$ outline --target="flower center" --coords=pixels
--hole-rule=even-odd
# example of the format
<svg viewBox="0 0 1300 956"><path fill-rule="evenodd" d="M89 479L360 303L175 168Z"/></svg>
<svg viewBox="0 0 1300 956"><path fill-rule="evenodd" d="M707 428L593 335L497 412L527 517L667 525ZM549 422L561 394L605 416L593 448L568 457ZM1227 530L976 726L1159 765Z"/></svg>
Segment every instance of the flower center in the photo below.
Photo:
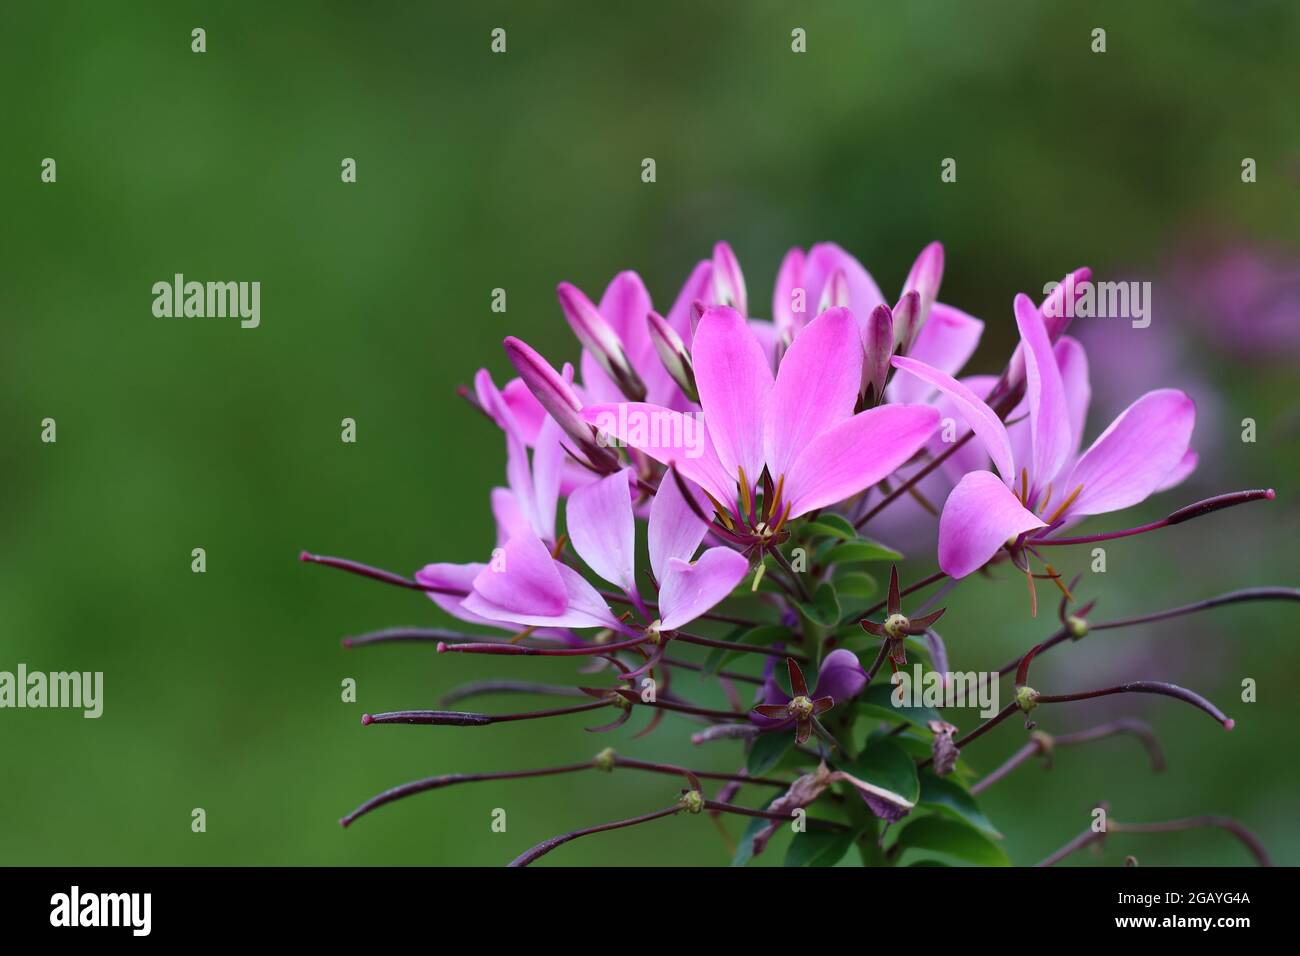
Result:
<svg viewBox="0 0 1300 956"><path fill-rule="evenodd" d="M882 626L889 637L894 640L901 640L906 637L910 622L908 618L900 613L890 614Z"/></svg>
<svg viewBox="0 0 1300 956"><path fill-rule="evenodd" d="M801 695L792 698L787 707L788 713L793 717L800 719L805 719L811 716L813 711L813 702L809 697Z"/></svg>

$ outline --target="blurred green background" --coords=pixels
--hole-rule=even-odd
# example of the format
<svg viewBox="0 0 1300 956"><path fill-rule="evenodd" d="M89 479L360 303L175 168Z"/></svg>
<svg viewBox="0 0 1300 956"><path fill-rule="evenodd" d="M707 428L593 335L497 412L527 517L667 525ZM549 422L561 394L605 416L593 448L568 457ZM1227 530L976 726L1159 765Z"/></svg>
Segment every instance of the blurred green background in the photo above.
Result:
<svg viewBox="0 0 1300 956"><path fill-rule="evenodd" d="M678 792L677 781L622 773L461 787L404 801L342 831L336 818L379 789L431 773L512 769L583 760L607 744L638 756L733 770L735 747L691 748L680 720L633 744L641 719L606 737L585 734L583 717L472 729L360 726L361 712L428 707L449 687L488 674L567 682L570 665L446 656L418 644L343 651L340 636L389 625L449 623L424 597L296 562L301 547L410 572L429 561L481 559L493 536L487 489L503 480L502 438L453 393L483 364L505 379L501 337L517 333L557 361L577 357L552 291L565 278L596 295L619 268L640 270L662 310L717 238L731 241L745 266L753 312L766 316L776 268L786 248L831 238L856 253L890 295L925 241L946 243L943 298L989 323L974 369L996 371L1012 339L1011 298L1079 266L1155 282L1151 339L1121 323L1094 330L1094 387L1140 343L1160 354L1135 363L1099 401L1125 403L1149 387L1197 382L1218 412L1197 426L1203 466L1195 481L1098 530L1157 516L1194 498L1239 487L1276 486L1279 498L1109 548L1109 573L1084 585L1102 617L1167 607L1242 585L1297 583L1295 353L1263 342L1181 281L1228 239L1295 261L1300 118L1294 106L1300 14L1294 3L657 3L65 3L10 5L3 17L4 118L0 384L0 669L105 671L105 714L97 722L70 711L0 711L0 864L501 864L552 833L660 808ZM1147 628L1097 634L1036 664L1036 684L1063 691L1139 677L1189 683L1238 718L1233 735L1167 699L1123 699L1055 710L1042 726L1064 732L1122 713L1149 719L1167 748L1169 772L1154 778L1136 742L1119 739L1061 753L1051 771L1028 765L982 800L1016 862L1034 863L1084 827L1092 800L1108 799L1120 821L1226 812L1256 830L1280 862L1300 863L1295 732L1300 655L1295 605L1252 605ZM991 668L1048 633L1053 619L1029 620L1022 581L966 584L952 595L945 633L955 668ZM567 845L548 864L720 864L730 855L706 820L676 819ZM194 279L262 281L262 324L153 317L151 285L179 271ZM1101 863L1238 864L1249 858L1222 833L1115 837ZM970 762L989 769L1024 740L1014 720L968 750ZM472 706L506 711L541 703L501 697ZM1259 703L1238 703L1242 677L1259 680ZM508 54L489 53L489 31L508 30ZM508 809L508 833L489 832L492 808ZM340 183L341 158L357 159L358 183ZM1240 443L1241 418L1259 422L1258 443ZM488 310L493 287L508 290L506 315ZM57 159L57 184L39 182L42 158ZM957 158L958 182L940 183L942 158ZM1240 182L1244 156L1258 160L1259 182ZM207 574L190 573L193 547L207 549ZM357 420L357 444L340 442L341 418ZM656 158L658 182L640 182L641 158ZM790 52L792 28L807 30L807 54ZM44 417L57 419L57 444L39 441ZM207 53L190 52L192 28L207 29ZM359 682L358 703L339 701L345 677ZM190 832L193 807L207 810L207 833ZM1107 53L1089 52L1096 26L1107 29ZM921 554L904 579L933 567Z"/></svg>

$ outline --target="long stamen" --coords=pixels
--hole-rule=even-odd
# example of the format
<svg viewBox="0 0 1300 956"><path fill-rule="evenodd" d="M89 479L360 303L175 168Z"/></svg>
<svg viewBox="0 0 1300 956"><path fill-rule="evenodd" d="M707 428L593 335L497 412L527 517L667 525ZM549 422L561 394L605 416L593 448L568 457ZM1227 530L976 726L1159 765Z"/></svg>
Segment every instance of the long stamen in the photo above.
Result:
<svg viewBox="0 0 1300 956"><path fill-rule="evenodd" d="M556 657L604 655L610 652L635 647L650 639L644 634L625 641L574 648L568 647L544 647L507 643L482 642L453 644L440 642L437 647L437 653L470 653L515 656L552 656Z"/></svg>
<svg viewBox="0 0 1300 956"><path fill-rule="evenodd" d="M1046 524L1050 527L1055 524L1074 502L1082 491L1083 485L1079 484L1063 501L1046 521Z"/></svg>
<svg viewBox="0 0 1300 956"><path fill-rule="evenodd" d="M299 555L300 561L319 564L403 588L466 598L469 592L459 589L453 589L423 584L395 573L347 559L335 557L316 555L303 550Z"/></svg>
<svg viewBox="0 0 1300 956"><path fill-rule="evenodd" d="M1274 489L1258 489L1225 494L1196 502L1172 513L1166 518L1144 525L1112 532L1069 538L1035 538L1035 546L1087 544L1137 535L1180 523L1227 508L1257 500L1272 500L1276 497Z"/></svg>
<svg viewBox="0 0 1300 956"><path fill-rule="evenodd" d="M743 517L749 520L752 524L754 519L753 504L750 486L745 471L743 467L738 467L739 480L738 484Z"/></svg>

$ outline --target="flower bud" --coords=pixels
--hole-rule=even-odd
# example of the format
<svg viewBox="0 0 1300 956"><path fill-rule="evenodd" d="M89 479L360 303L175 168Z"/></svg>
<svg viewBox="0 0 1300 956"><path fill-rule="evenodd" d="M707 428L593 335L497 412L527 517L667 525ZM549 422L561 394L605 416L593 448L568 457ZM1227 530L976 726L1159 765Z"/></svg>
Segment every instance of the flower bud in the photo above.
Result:
<svg viewBox="0 0 1300 956"><path fill-rule="evenodd" d="M581 416L582 403L570 384L537 352L520 339L508 336L504 341L505 351L527 387L542 406L573 441L593 466L604 473L615 471L619 467L617 456L608 449L599 445L593 429Z"/></svg>
<svg viewBox="0 0 1300 956"><path fill-rule="evenodd" d="M928 317L929 311L936 299L942 278L944 265L944 252L942 244L936 241L926 246L917 258L904 284L904 293L915 291L919 298L917 314L914 322L900 330L896 323L896 335L901 332L903 337L897 340L899 351L905 352L910 348Z"/></svg>
<svg viewBox="0 0 1300 956"><path fill-rule="evenodd" d="M715 293L719 304L726 305L734 308L743 316L748 316L746 287L739 263L731 247L726 242L718 242L714 248L713 260Z"/></svg>
<svg viewBox="0 0 1300 956"><path fill-rule="evenodd" d="M564 315L579 341L631 401L643 401L646 393L645 387L631 365L622 342L616 331L606 322L596 307L579 289L568 283L559 283L557 294Z"/></svg>
<svg viewBox="0 0 1300 956"><path fill-rule="evenodd" d="M652 310L648 315L649 335L660 360L674 381L691 401L698 402L698 394L691 357L680 337L664 318Z"/></svg>
<svg viewBox="0 0 1300 956"><path fill-rule="evenodd" d="M863 329L864 360L862 374L862 393L867 407L876 404L881 400L890 368L890 361L893 352L894 332L893 314L887 305L881 304L870 313Z"/></svg>

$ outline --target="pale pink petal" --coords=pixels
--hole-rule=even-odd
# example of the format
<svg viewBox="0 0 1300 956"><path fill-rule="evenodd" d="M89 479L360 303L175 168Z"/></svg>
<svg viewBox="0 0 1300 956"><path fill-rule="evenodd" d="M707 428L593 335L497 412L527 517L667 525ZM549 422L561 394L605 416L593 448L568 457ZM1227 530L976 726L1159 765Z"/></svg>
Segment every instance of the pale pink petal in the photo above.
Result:
<svg viewBox="0 0 1300 956"><path fill-rule="evenodd" d="M862 371L862 351L857 323L847 308L831 308L821 314L800 333L786 352L777 373L764 430L764 448L767 465L774 479L786 474L795 457L817 436L851 417L858 394Z"/></svg>
<svg viewBox="0 0 1300 956"><path fill-rule="evenodd" d="M1085 349L1078 340L1064 335L1055 345L1054 352L1061 376L1069 418L1072 439L1069 457L1076 456L1080 447L1090 400L1090 387L1088 361Z"/></svg>
<svg viewBox="0 0 1300 956"><path fill-rule="evenodd" d="M490 625L497 622L469 611L461 605L466 596L471 592L474 580L487 565L479 563L455 564L451 563L434 563L425 566L414 575L415 580L423 586L465 592L460 595L442 594L430 591L425 592L434 603L447 613L458 619L469 623Z"/></svg>
<svg viewBox="0 0 1300 956"><path fill-rule="evenodd" d="M661 583L659 602L661 629L674 630L682 627L710 610L728 596L732 590L746 575L749 565L746 557L726 547L716 547L706 551L692 564L676 558L669 558L667 571Z"/></svg>
<svg viewBox="0 0 1300 956"><path fill-rule="evenodd" d="M567 531L576 552L591 569L603 579L627 592L636 590L634 563L634 522L629 485L630 469L623 469L575 491L569 499L566 514Z"/></svg>
<svg viewBox="0 0 1300 956"><path fill-rule="evenodd" d="M1101 514L1137 504L1156 491L1186 456L1195 420L1195 405L1184 392L1173 389L1163 389L1146 393L1121 413L1080 458L1064 487L1070 490L1081 484L1083 489L1068 511L1073 515Z"/></svg>
<svg viewBox="0 0 1300 956"><path fill-rule="evenodd" d="M939 393L931 403L939 410L941 416L939 430L929 443L930 451L936 456L942 454L972 431L954 402L947 394ZM943 470L953 484L969 471L990 469L990 456L981 441L969 440L959 447L944 461ZM964 378L959 381L981 400L989 394L998 380L998 375L977 375ZM1009 437L1015 431L1014 427L1007 429Z"/></svg>
<svg viewBox="0 0 1300 956"><path fill-rule="evenodd" d="M862 412L824 432L805 446L786 474L784 494L791 507L790 517L795 518L809 511L840 502L879 482L914 455L930 437L939 421L938 411L928 406L886 405Z"/></svg>
<svg viewBox="0 0 1300 956"><path fill-rule="evenodd" d="M751 483L756 481L763 468L763 425L773 384L771 368L758 341L739 312L730 307L711 307L702 316L695 338L692 354L699 393L712 442L724 472L734 480L742 467Z"/></svg>
<svg viewBox="0 0 1300 956"><path fill-rule="evenodd" d="M699 485L724 504L731 504L736 498L736 482L723 471L709 435L706 422L696 414L684 413L645 403L620 403L593 406L582 409L583 418L602 433L643 452L662 464L675 466L682 475Z"/></svg>
<svg viewBox="0 0 1300 956"><path fill-rule="evenodd" d="M1167 490L1180 484L1195 471L1199 461L1198 453L1192 450L1188 450L1179 463L1162 481L1155 491L1159 492Z"/></svg>
<svg viewBox="0 0 1300 956"><path fill-rule="evenodd" d="M746 286L740 265L734 252L727 242L719 242L714 246L713 263L714 286L718 303L733 307L742 315L748 316Z"/></svg>
<svg viewBox="0 0 1300 956"><path fill-rule="evenodd" d="M501 390L504 402L520 428L521 436L527 445L532 445L543 422L548 415L520 377L516 377L508 381Z"/></svg>
<svg viewBox="0 0 1300 956"><path fill-rule="evenodd" d="M956 376L974 352L980 340L984 326L983 322L953 307L937 302L931 308L928 320L922 327L907 355L951 376ZM896 403L918 403L927 401L934 393L936 387L912 376L897 376L889 385L886 392L888 401Z"/></svg>
<svg viewBox="0 0 1300 956"><path fill-rule="evenodd" d="M1033 455L1029 468L1034 488L1041 489L1055 477L1065 464L1073 447L1068 410L1060 371L1039 310L1026 295L1018 294L1014 301L1014 312L1024 347L1026 374L1026 390Z"/></svg>
<svg viewBox="0 0 1300 956"><path fill-rule="evenodd" d="M538 432L532 456L532 469L534 501L535 531L545 542L554 542L556 538L555 530L557 505L564 468L571 460L564 450L562 442L563 431L554 420L547 416Z"/></svg>
<svg viewBox="0 0 1300 956"><path fill-rule="evenodd" d="M473 591L488 603L504 611L549 616L561 613L567 605L566 591L558 570L560 563L554 560L545 544L533 534L521 534L508 541L489 565L485 566L473 580ZM467 603L466 608L475 613L482 613Z"/></svg>
<svg viewBox="0 0 1300 956"><path fill-rule="evenodd" d="M777 326L771 321L759 319L750 319L747 324L759 344L768 363L769 369L775 369L778 338Z"/></svg>
<svg viewBox="0 0 1300 956"><path fill-rule="evenodd" d="M556 614L545 614L524 610L514 610L496 604L477 590L465 599L465 608L494 621L530 627L584 628L588 627L619 628L619 623L594 587L576 571L559 562L554 562L564 590L564 604Z"/></svg>
<svg viewBox="0 0 1300 956"><path fill-rule="evenodd" d="M707 527L688 503L671 474L665 474L651 503L648 521L647 539L650 563L657 581L662 581L667 574L669 559L690 560L707 532ZM701 505L701 511L707 515L711 507L706 502Z"/></svg>
<svg viewBox="0 0 1300 956"><path fill-rule="evenodd" d="M943 372L909 358L896 356L892 361L894 366L911 374L934 386L951 399L957 410L972 428L983 443L999 473L1009 482L1015 477L1015 464L1006 428L995 412L971 390Z"/></svg>
<svg viewBox="0 0 1300 956"><path fill-rule="evenodd" d="M491 508L497 528L497 546L501 547L509 540L519 534L536 533L520 506L514 492L507 488L496 487L490 493Z"/></svg>
<svg viewBox="0 0 1300 956"><path fill-rule="evenodd" d="M938 555L939 567L953 578L961 578L980 568L1010 540L1022 533L1044 526L1044 522L1023 507L1019 500L997 476L988 471L977 471L966 474L950 494L940 517Z"/></svg>

